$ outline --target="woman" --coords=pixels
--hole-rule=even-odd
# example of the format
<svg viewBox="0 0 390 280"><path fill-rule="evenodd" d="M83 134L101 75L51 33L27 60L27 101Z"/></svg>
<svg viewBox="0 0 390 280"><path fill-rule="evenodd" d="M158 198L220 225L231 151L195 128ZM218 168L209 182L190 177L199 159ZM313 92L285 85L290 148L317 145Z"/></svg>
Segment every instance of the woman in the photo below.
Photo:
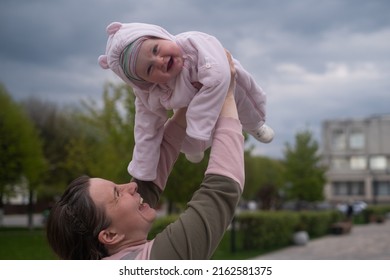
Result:
<svg viewBox="0 0 390 280"><path fill-rule="evenodd" d="M235 85L235 70L230 56L228 54L232 76L228 92L217 123L207 170L199 189L194 193L185 210L175 222L171 224L152 240L147 240L148 233L156 216L155 207L164 188L169 174L177 158L186 133L185 109L179 109L165 125L158 166L158 177L152 182L133 180L129 184L118 185L100 178L81 177L72 182L59 201L53 208L48 219L47 228L47 235L49 243L60 259L210 259L232 219L244 185L243 140L242 127L238 119L238 115L233 93Z"/></svg>

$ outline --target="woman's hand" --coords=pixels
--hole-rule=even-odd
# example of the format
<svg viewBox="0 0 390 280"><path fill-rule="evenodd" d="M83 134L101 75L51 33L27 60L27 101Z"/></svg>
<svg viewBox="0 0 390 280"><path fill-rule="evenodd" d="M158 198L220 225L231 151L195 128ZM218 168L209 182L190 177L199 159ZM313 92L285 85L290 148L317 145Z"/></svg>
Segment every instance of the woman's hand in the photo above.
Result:
<svg viewBox="0 0 390 280"><path fill-rule="evenodd" d="M225 50L228 60L230 68L230 70L231 78L229 87L228 91L228 95L234 95L234 92L236 83L235 79L236 75L236 71L232 57L229 51Z"/></svg>
<svg viewBox="0 0 390 280"><path fill-rule="evenodd" d="M172 116L172 120L176 122L181 128L186 129L187 124L186 119L186 117L187 107L183 107L185 108L181 108L175 111L174 115Z"/></svg>
<svg viewBox="0 0 390 280"><path fill-rule="evenodd" d="M236 84L235 75L236 77L236 72L232 58L230 53L226 50L225 49L229 64L230 68L231 78L227 94L221 111L220 116L225 117L230 117L239 119L238 118L238 114L236 105L234 97L234 92Z"/></svg>

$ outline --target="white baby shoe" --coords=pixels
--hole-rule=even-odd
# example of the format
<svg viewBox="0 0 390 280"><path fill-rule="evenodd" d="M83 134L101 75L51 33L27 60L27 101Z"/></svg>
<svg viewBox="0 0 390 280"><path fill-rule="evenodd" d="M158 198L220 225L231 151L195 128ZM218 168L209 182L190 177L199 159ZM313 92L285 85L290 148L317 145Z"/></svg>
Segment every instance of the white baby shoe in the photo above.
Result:
<svg viewBox="0 0 390 280"><path fill-rule="evenodd" d="M247 132L250 134L257 140L264 143L269 143L273 140L274 136L274 132L273 129L265 124L263 124L259 129Z"/></svg>
<svg viewBox="0 0 390 280"><path fill-rule="evenodd" d="M204 156L204 152L200 152L202 153L194 154L185 154L186 159L191 162L193 163L197 163L201 162Z"/></svg>

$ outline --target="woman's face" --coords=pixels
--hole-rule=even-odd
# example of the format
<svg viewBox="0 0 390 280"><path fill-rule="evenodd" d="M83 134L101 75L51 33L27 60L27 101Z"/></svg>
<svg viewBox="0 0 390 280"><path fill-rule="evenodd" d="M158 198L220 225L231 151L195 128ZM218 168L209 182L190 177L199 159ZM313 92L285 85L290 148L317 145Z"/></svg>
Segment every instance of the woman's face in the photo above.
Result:
<svg viewBox="0 0 390 280"><path fill-rule="evenodd" d="M105 209L106 216L112 221L110 228L114 229L117 233L123 234L133 241L141 240L146 238L152 224L156 217L156 211L144 202L137 190L137 184L133 182L126 184L118 185L110 181L99 178L91 178L90 181L89 194L96 205Z"/></svg>
<svg viewBox="0 0 390 280"><path fill-rule="evenodd" d="M181 72L183 65L183 57L182 52L178 45L173 41L161 39L147 39L142 43L137 57L136 66L136 73L138 76L146 81L153 83L164 84L176 77Z"/></svg>

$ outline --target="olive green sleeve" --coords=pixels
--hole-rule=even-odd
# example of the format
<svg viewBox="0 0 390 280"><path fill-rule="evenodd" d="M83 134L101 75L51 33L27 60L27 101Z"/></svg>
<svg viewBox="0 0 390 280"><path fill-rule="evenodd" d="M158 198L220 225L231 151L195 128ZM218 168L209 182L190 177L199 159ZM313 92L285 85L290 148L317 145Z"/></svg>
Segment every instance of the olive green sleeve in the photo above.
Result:
<svg viewBox="0 0 390 280"><path fill-rule="evenodd" d="M156 236L153 246L151 250L150 259L210 259L222 238L234 215L235 210L241 194L241 189L238 183L228 177L218 175L211 174L206 175L200 188L194 194L190 202L186 211L180 215L179 219L170 225L162 232Z"/></svg>

